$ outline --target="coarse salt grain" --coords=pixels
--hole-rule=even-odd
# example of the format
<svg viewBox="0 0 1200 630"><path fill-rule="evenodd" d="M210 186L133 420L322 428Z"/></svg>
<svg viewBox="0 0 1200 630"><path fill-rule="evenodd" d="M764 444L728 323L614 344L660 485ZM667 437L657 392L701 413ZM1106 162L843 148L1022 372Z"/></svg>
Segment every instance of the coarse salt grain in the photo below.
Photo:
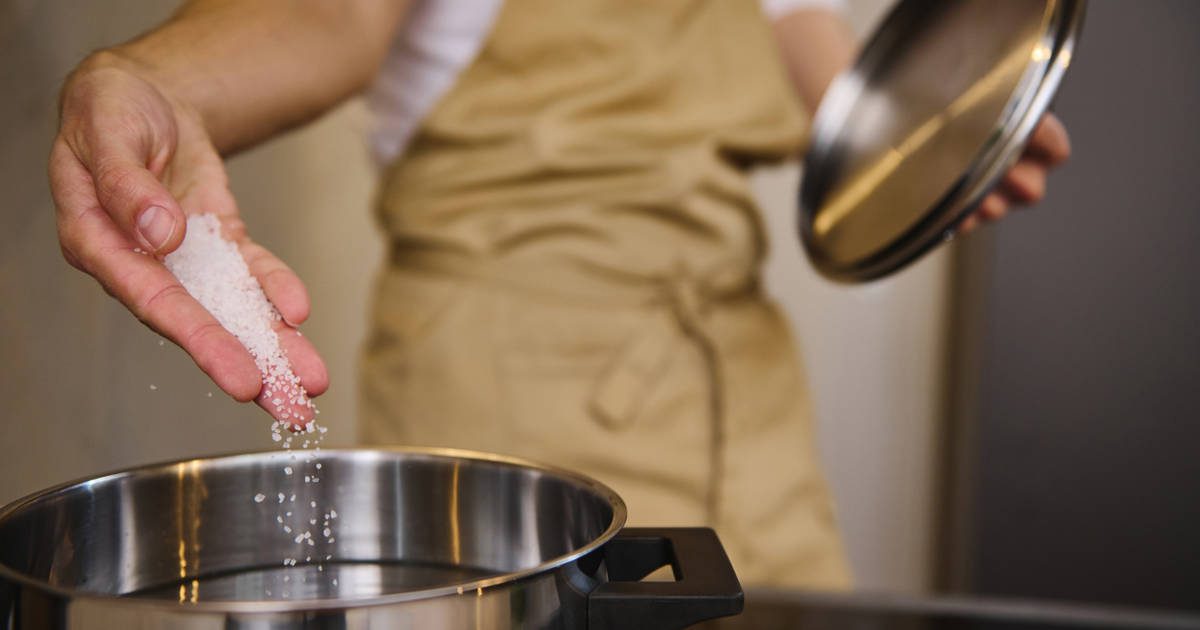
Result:
<svg viewBox="0 0 1200 630"><path fill-rule="evenodd" d="M185 239L178 249L165 257L164 263L188 292L227 330L237 338L252 356L263 378L262 400L271 400L273 415L299 427L304 427L314 415L314 406L291 367L274 328L281 317L251 273L236 244L223 238L220 233L221 225L216 215L201 214L188 217ZM281 404L284 399L294 401L290 409Z"/></svg>
<svg viewBox="0 0 1200 630"><path fill-rule="evenodd" d="M319 452L327 428L313 421L319 413L292 368L275 329L281 317L250 272L235 243L222 238L220 220L215 215L194 215L189 217L185 242L164 260L165 264L192 296L206 308L221 325L238 339L254 359L263 380L259 399L276 419L271 425L271 438L290 454L293 461L293 435L299 433L310 434L300 441L303 449L316 448L306 452L305 462L311 463ZM276 516L276 520L290 537L295 531L290 523L292 512L288 511L285 516ZM292 538L298 544L315 545L311 530ZM327 543L334 542L327 515L323 533ZM317 475L306 470L305 482L319 483ZM263 502L267 496L259 492L254 498L256 503ZM284 566L296 566L296 559L284 559ZM284 473L290 477L295 472L291 466L285 466ZM281 492L276 495L279 505L285 501L285 495ZM317 501L310 501L310 507L317 508ZM286 498L295 503L296 494ZM316 519L309 518L309 525L315 525ZM336 512L330 509L330 515L336 519Z"/></svg>

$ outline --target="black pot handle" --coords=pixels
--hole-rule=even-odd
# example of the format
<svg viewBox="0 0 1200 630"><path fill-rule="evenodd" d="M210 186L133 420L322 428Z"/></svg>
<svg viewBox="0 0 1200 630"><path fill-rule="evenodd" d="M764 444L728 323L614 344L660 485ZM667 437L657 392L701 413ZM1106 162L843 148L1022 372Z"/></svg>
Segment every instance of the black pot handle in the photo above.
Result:
<svg viewBox="0 0 1200 630"><path fill-rule="evenodd" d="M743 606L743 591L724 550L713 530L706 528L626 528L605 545L603 553L609 581L599 585L588 596L588 630L671 630L685 628L701 621L741 613ZM639 582L658 567L672 566L675 582Z"/></svg>

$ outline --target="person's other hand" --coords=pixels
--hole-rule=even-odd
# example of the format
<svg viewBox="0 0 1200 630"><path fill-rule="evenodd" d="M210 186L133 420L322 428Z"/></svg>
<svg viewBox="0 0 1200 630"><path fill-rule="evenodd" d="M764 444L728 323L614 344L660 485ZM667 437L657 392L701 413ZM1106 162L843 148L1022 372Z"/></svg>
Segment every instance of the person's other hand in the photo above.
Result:
<svg viewBox="0 0 1200 630"><path fill-rule="evenodd" d="M284 263L248 238L228 185L222 160L213 146L198 114L160 88L134 65L103 52L85 62L66 80L61 97L61 124L51 152L48 169L62 253L71 265L89 274L145 324L182 347L221 389L240 402L256 399L269 412L272 406L261 399L262 383L256 363L244 347L192 298L160 260L182 243L188 214L209 213L219 216L225 236L237 241L251 271L284 319L277 330L290 331L309 315L309 298L300 280ZM310 395L317 396L327 389L328 378L324 363L307 339L297 334L279 334L297 376Z"/></svg>
<svg viewBox="0 0 1200 630"><path fill-rule="evenodd" d="M982 222L994 222L1004 217L1015 207L1036 204L1044 198L1049 171L1067 160L1071 151L1068 135L1063 123L1053 113L1047 113L1039 123L1018 161L1005 175L996 189L985 196L973 214L965 219L959 226L959 233L968 233Z"/></svg>

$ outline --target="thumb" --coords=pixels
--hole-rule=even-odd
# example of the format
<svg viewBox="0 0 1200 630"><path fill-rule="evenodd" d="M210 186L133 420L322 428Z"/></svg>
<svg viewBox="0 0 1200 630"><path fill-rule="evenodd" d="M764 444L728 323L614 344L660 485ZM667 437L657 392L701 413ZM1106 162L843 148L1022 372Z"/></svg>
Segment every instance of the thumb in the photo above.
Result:
<svg viewBox="0 0 1200 630"><path fill-rule="evenodd" d="M117 146L109 146L94 159L92 171L96 186L97 198L100 204L118 226L148 252L160 256L175 250L182 241L186 227L186 217L177 202L153 173L129 151Z"/></svg>

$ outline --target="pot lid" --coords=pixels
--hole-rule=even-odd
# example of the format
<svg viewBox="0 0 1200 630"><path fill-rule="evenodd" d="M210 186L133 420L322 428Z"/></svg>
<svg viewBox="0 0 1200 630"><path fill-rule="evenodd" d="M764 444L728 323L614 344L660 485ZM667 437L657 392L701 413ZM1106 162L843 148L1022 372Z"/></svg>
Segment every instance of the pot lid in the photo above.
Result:
<svg viewBox="0 0 1200 630"><path fill-rule="evenodd" d="M816 269L829 278L850 282L875 279L901 268L953 234L955 229L1016 160L1049 104L1069 63L1082 23L1086 0L901 0L867 41L856 63L832 82L814 118L799 204L801 240Z"/></svg>

